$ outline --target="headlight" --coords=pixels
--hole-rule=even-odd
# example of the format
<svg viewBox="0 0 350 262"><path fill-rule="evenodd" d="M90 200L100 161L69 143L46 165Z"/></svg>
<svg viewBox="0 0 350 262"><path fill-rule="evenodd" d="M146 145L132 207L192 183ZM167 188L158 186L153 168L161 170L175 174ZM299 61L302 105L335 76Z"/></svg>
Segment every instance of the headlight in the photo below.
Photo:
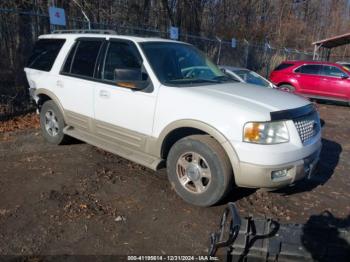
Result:
<svg viewBox="0 0 350 262"><path fill-rule="evenodd" d="M289 134L285 122L282 121L278 122L249 122L245 124L243 134L243 141L246 142L262 144L273 144L284 143L289 141Z"/></svg>

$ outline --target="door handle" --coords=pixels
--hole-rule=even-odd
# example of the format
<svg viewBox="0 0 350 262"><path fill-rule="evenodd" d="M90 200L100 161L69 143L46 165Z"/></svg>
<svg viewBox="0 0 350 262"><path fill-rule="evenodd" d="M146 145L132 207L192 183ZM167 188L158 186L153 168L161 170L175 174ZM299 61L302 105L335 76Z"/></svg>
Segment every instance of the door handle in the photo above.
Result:
<svg viewBox="0 0 350 262"><path fill-rule="evenodd" d="M109 98L110 96L110 92L106 90L100 90L99 92L99 96L103 98Z"/></svg>

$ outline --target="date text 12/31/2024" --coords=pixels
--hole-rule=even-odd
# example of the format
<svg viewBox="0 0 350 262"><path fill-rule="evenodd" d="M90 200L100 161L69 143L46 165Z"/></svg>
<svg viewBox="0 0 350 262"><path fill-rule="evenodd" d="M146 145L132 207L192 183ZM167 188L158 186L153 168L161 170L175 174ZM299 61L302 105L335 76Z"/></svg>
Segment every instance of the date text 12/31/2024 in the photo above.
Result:
<svg viewBox="0 0 350 262"><path fill-rule="evenodd" d="M127 257L128 261L219 261L219 258L217 257L205 256L179 256L173 255L175 256L169 255L156 255L152 256L129 256Z"/></svg>

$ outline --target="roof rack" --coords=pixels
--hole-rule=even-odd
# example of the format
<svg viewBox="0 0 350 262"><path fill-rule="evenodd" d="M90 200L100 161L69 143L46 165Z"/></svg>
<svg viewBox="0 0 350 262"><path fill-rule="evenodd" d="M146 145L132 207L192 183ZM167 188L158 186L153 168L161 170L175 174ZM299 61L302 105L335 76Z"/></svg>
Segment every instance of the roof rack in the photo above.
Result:
<svg viewBox="0 0 350 262"><path fill-rule="evenodd" d="M102 30L96 29L98 30L80 29L74 29L72 30L55 30L51 33L54 34L75 34L73 33L79 34L77 33L86 34L90 34L88 33L97 34L117 34L117 32L113 30Z"/></svg>

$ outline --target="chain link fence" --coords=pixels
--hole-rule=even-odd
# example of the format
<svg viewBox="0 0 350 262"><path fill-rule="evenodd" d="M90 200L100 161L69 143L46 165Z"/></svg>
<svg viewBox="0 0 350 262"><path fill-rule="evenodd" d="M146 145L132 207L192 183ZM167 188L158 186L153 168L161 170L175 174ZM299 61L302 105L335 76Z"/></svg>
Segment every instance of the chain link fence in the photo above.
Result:
<svg viewBox="0 0 350 262"><path fill-rule="evenodd" d="M38 36L42 34L47 34L54 30L63 29L88 29L88 24L85 20L68 18L66 20L67 24L65 27L49 25L49 15L10 9L0 9L0 36L1 40L0 49L0 69L0 120L34 109L29 102L29 98L27 84L23 69L33 46ZM312 53L302 52L294 49L282 48L274 48L265 43L251 43L245 40L236 40L236 47L232 47L231 41L221 40L215 37L209 37L179 33L179 40L191 43L221 65L226 65L249 68L267 77L273 68L283 61L288 59L295 60L312 60ZM115 30L118 34L140 36L169 38L169 32L150 28L133 27L123 26L117 24L91 23L91 29L108 29Z"/></svg>

